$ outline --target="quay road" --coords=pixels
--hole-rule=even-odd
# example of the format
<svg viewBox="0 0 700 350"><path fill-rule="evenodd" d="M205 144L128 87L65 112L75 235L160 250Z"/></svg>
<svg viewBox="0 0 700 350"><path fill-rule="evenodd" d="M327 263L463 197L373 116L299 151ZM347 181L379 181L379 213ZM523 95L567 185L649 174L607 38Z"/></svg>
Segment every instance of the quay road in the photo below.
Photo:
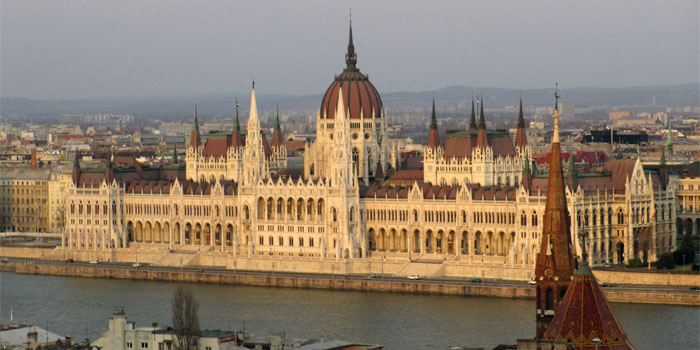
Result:
<svg viewBox="0 0 700 350"><path fill-rule="evenodd" d="M142 264L136 266L132 263L99 262L98 264L77 261L73 262L27 258L3 258L2 263L12 262L21 264L55 266L73 266L83 268L102 268L122 270L133 270L167 272L181 272L191 274L248 276L263 277L278 277L326 280L341 280L373 282L393 282L413 284L420 284L497 287L527 289L534 289L535 286L525 281L517 281L481 278L432 278L408 279L407 277L390 275L351 275L261 271L230 269L203 266L199 267L171 267ZM627 284L616 284L610 286L602 287L606 290L621 292L633 292L700 295L700 291L693 290L688 286L637 285Z"/></svg>

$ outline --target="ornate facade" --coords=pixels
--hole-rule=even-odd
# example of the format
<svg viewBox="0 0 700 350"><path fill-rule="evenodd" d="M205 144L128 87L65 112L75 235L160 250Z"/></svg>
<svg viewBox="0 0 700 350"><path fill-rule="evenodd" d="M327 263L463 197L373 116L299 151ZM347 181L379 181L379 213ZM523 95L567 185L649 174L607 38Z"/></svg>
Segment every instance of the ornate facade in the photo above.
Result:
<svg viewBox="0 0 700 350"><path fill-rule="evenodd" d="M533 266L539 249L548 183L546 177L533 176L521 109L515 143L505 131L487 130L481 104L478 125L473 108L470 129L448 134L443 145L439 140L434 114L429 145L425 149L423 170L402 170L386 133L386 114L376 89L357 69L351 33L344 72L329 87L317 116L317 140L306 145L303 169L288 169L278 119L271 143L261 130L253 88L247 131L242 135L237 112L230 133L211 134L202 142L196 112L185 163L159 167L124 167L109 161L105 169L82 170L77 166L66 197L66 222L63 244L67 249L105 250L138 247L167 250L217 251L234 256L287 256L299 258L438 260L509 267ZM568 170L564 179L572 240L580 257L579 232L587 232L585 242L591 264L618 263L637 256L647 261L675 247L675 211L673 190L664 174L645 171L639 160L608 162L605 174L581 174Z"/></svg>

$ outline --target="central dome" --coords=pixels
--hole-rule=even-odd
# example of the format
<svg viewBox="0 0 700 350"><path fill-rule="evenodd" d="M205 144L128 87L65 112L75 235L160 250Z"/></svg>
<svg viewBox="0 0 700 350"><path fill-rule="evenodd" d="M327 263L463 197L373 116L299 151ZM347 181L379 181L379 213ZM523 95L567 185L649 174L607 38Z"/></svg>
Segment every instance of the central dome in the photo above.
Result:
<svg viewBox="0 0 700 350"><path fill-rule="evenodd" d="M320 117L324 119L334 119L338 101L338 95L342 87L344 106L347 115L350 119L373 118L380 118L383 114L383 107L380 95L374 86L368 79L367 75L362 74L356 66L357 58L354 48L352 34L352 27L350 27L348 50L346 57L346 67L341 74L336 77L327 90L322 100L320 111Z"/></svg>

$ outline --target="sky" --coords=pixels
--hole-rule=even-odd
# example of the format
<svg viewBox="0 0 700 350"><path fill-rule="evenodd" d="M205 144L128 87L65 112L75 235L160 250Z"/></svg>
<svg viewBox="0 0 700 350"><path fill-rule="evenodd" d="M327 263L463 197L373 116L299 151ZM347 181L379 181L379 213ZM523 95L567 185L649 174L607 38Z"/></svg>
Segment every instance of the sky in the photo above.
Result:
<svg viewBox="0 0 700 350"><path fill-rule="evenodd" d="M322 94L344 67L350 8L358 66L381 92L433 90L454 85L526 89L553 87L555 80L562 87L617 87L698 83L700 79L700 1L694 0L495 1L167 1L66 1L0 0L0 96L56 100L108 97L170 96L239 93L248 91L254 77L258 94Z"/></svg>

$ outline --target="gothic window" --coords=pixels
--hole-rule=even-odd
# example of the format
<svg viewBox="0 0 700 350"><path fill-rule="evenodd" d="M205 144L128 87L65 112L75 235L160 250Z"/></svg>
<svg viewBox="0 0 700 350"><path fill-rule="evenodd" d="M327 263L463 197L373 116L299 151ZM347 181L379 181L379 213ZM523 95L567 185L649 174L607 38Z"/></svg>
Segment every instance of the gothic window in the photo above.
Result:
<svg viewBox="0 0 700 350"><path fill-rule="evenodd" d="M538 226L538 219L537 214L534 210L532 216L532 226Z"/></svg>
<svg viewBox="0 0 700 350"><path fill-rule="evenodd" d="M333 222L337 222L337 213L335 208L332 208L331 211L332 216L332 220Z"/></svg>

